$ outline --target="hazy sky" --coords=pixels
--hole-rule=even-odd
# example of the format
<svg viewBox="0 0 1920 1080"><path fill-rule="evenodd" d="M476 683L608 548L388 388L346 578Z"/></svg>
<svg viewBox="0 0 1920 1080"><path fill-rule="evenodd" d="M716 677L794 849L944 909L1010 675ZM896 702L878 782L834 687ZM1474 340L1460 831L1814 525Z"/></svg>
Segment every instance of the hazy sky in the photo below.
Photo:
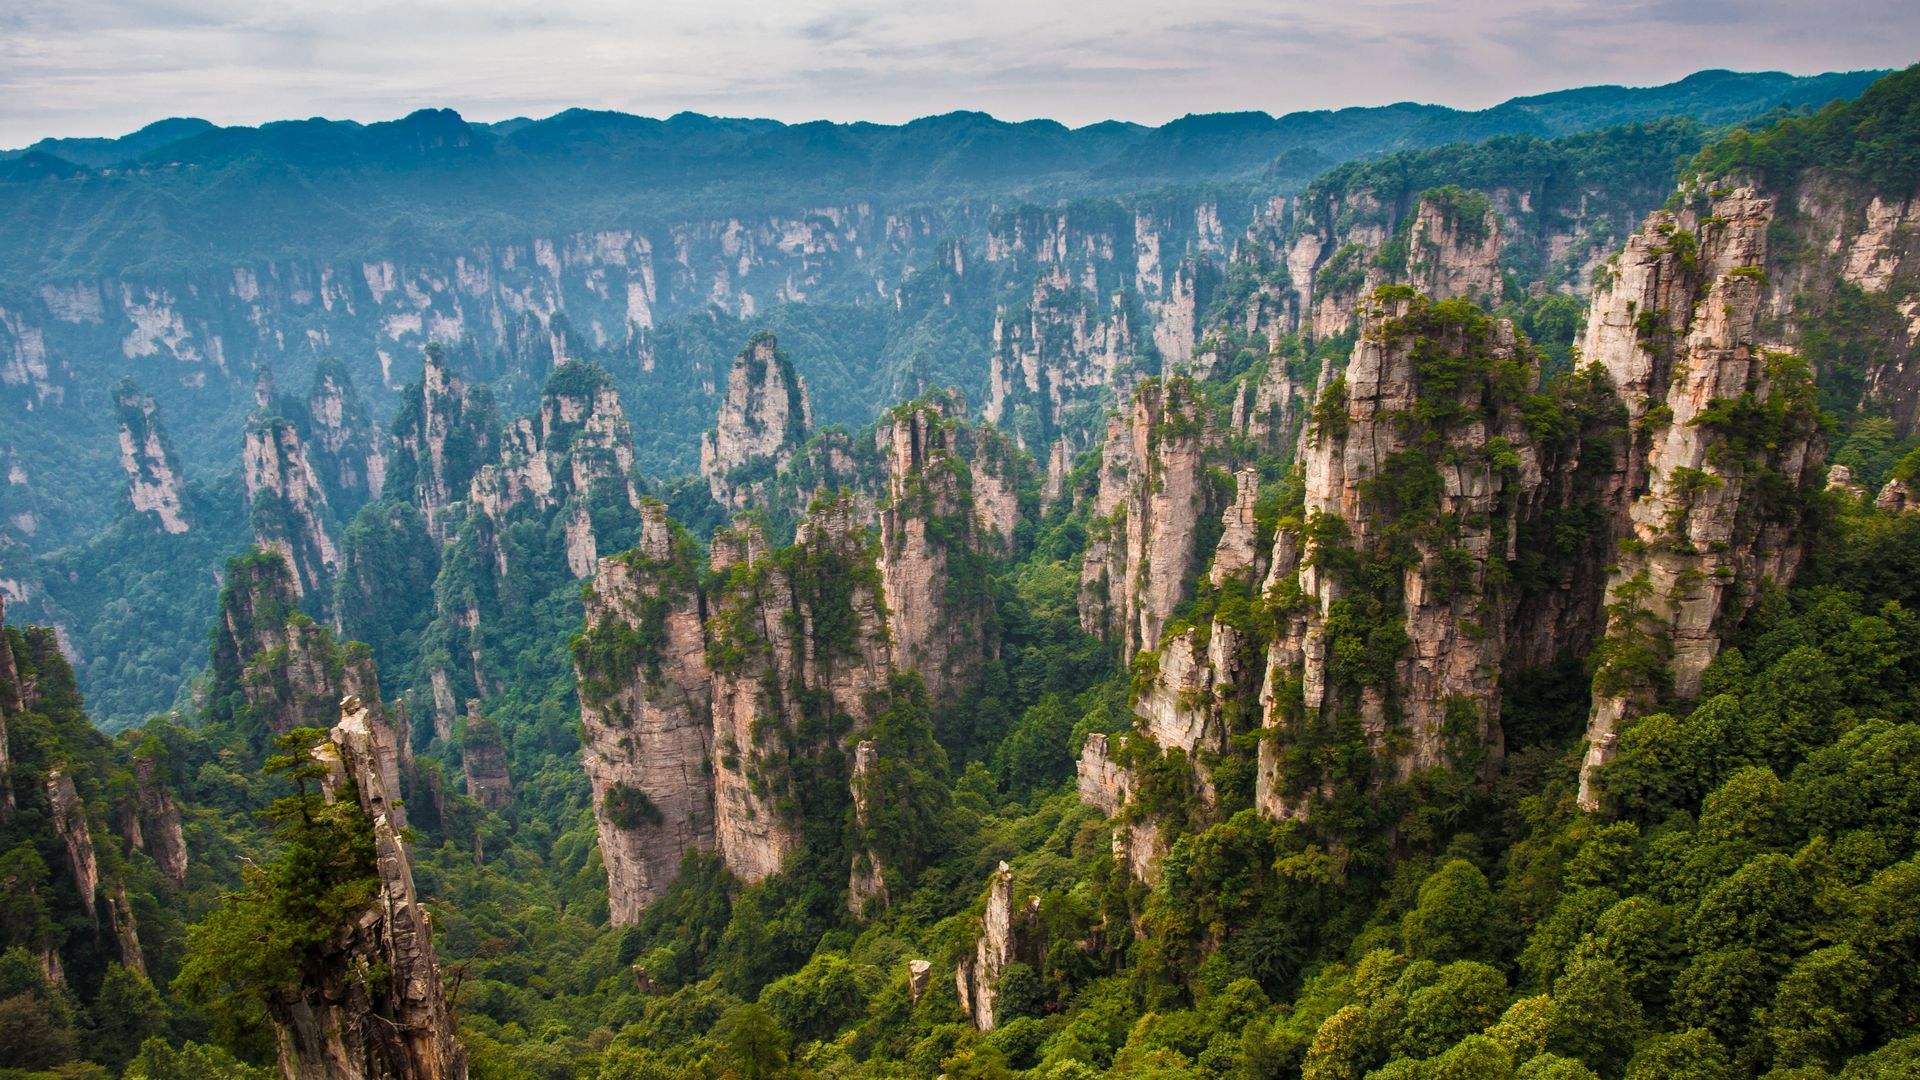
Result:
<svg viewBox="0 0 1920 1080"><path fill-rule="evenodd" d="M1211 0L832 0L714 0L632 3L591 0L419 0L407 3L264 0L0 0L0 146L19 146L44 135L118 135L160 117L195 114L228 125L311 115L384 120L424 106L449 106L483 121L589 105L659 116L682 110L779 118L894 121L967 107L1014 119L1046 116L1077 124L1111 117L1158 123L1188 112L1295 109L1414 100L1477 108L1514 95L1600 82L1652 85L1705 67L1814 71L1904 66L1920 57L1920 3L1915 0L1496 0L1451 4L1363 0L1274 0L1265 4Z"/></svg>

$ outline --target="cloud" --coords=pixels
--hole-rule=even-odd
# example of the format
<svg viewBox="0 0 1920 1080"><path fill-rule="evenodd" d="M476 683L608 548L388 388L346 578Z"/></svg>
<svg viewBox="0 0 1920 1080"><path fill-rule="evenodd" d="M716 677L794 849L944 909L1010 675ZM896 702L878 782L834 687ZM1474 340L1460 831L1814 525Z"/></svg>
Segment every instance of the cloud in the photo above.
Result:
<svg viewBox="0 0 1920 1080"><path fill-rule="evenodd" d="M685 108L781 118L891 121L971 107L1011 118L1050 117L1077 125L1111 117L1157 123L1190 112L1315 108L1416 100L1479 108L1511 96L1597 82L1655 83L1708 67L1809 71L1904 65L1920 53L1920 7L1907 0L1839 0L1816 6L1793 0L1490 0L1442 5L1390 0L1162 3L1145 0L794 0L778 6L744 0L415 0L321 0L305 5L262 5L249 0L10 0L0 7L0 146L24 144L42 136L118 134L167 115L200 115L224 124L323 115L374 121L428 106L451 106L476 119L546 114L574 105L665 115Z"/></svg>

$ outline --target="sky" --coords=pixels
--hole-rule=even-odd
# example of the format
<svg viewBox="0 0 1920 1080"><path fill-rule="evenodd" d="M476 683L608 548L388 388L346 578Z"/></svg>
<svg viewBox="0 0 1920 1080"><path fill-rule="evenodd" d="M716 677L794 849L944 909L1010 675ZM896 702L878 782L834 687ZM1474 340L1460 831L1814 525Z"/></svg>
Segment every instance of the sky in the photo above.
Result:
<svg viewBox="0 0 1920 1080"><path fill-rule="evenodd" d="M577 105L661 116L684 110L740 116L894 122L963 108L1010 119L1049 117L1075 125L1113 118L1157 124L1187 113L1257 109L1272 112L1413 100L1477 109L1517 95L1597 83L1658 84L1704 69L1818 71L1905 66L1920 58L1920 3L1915 0L1486 0L1451 5L1380 0L896 0L713 0L621 3L614 0L309 0L0 0L0 147L21 146L43 136L119 135L166 116L200 116L225 125L317 116L367 121L396 118L420 107L452 107L475 121L546 115Z"/></svg>

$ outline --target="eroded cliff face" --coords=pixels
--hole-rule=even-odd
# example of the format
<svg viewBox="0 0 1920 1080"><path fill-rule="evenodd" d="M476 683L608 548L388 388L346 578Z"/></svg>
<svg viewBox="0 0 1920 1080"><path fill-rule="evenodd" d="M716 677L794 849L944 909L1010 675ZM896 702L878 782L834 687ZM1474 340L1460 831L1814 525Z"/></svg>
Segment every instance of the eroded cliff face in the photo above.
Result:
<svg viewBox="0 0 1920 1080"><path fill-rule="evenodd" d="M986 576L985 554L1003 543L998 528L983 521L975 499L974 474L958 452L960 426L938 400L928 400L895 409L884 440L889 457L889 496L881 511L881 565L887 620L898 664L918 670L934 699L945 698L971 680L994 649L992 604ZM1005 513L1005 490L990 483L1000 504L988 512Z"/></svg>
<svg viewBox="0 0 1920 1080"><path fill-rule="evenodd" d="M1014 900L1014 875L1007 863L1002 862L989 880L979 937L970 956L963 956L956 965L955 982L962 1009L979 1031L990 1031L998 1024L995 1008L999 995L999 981L1009 963L1034 960L1039 949L1038 896L1033 897L1023 906L1016 907Z"/></svg>
<svg viewBox="0 0 1920 1080"><path fill-rule="evenodd" d="M394 425L395 439L391 477L397 482L391 494L409 499L425 516L430 534L442 542L450 540L458 522L452 504L465 497L475 472L494 455L496 416L489 391L471 386L447 367L444 353L437 345L426 348L421 381L408 391Z"/></svg>
<svg viewBox="0 0 1920 1080"><path fill-rule="evenodd" d="M89 809L76 788L73 777L60 767L49 771L44 782L50 825L61 841L71 882L89 919L98 923L104 914L106 928L115 943L120 962L129 969L144 974L146 967L134 915L124 882L116 876L103 875L95 847Z"/></svg>
<svg viewBox="0 0 1920 1080"><path fill-rule="evenodd" d="M730 511L745 509L764 495L767 479L790 462L812 430L812 412L805 382L796 372L771 333L756 334L731 365L715 428L701 437L700 468L715 502Z"/></svg>
<svg viewBox="0 0 1920 1080"><path fill-rule="evenodd" d="M1776 198L1737 178L1714 192L1709 214L1658 212L1627 244L1612 282L1595 296L1583 348L1583 357L1604 367L1633 421L1635 438L1619 470L1618 554L1607 587L1608 631L1596 677L1580 797L1583 808L1599 807L1596 772L1611 758L1620 723L1667 695L1692 699L1726 632L1769 582L1787 584L1804 556L1805 495L1824 480L1823 446L1811 373L1787 344L1769 337L1766 321L1770 233L1779 213Z"/></svg>
<svg viewBox="0 0 1920 1080"><path fill-rule="evenodd" d="M608 877L610 918L617 925L630 924L675 879L687 849L711 850L715 842L711 745L715 720L693 541L668 519L661 503L643 505L641 541L631 552L602 559L588 596L586 630L575 647L584 733L582 760L592 788L600 849Z"/></svg>
<svg viewBox="0 0 1920 1080"><path fill-rule="evenodd" d="M1583 398L1537 399L1538 358L1510 326L1461 301L1434 301L1402 288L1380 290L1365 310L1360 337L1345 368L1326 372L1301 446L1305 488L1299 514L1276 529L1264 590L1279 626L1269 646L1261 694L1264 723L1274 734L1261 744L1256 800L1270 814L1299 815L1316 798L1340 788L1397 781L1436 767L1487 775L1504 750L1498 711L1506 671L1546 663L1563 651L1578 651L1591 626L1579 614L1597 604L1598 584L1576 573L1592 553L1549 557L1544 549L1592 504L1583 480L1608 447ZM1338 776L1331 757L1304 747L1357 743L1369 751L1358 774Z"/></svg>
<svg viewBox="0 0 1920 1080"><path fill-rule="evenodd" d="M372 831L377 897L320 954L302 965L298 987L269 995L268 1011L274 1023L281 1073L296 1080L457 1080L466 1076L466 1056L456 1037L454 1019L446 1000L432 940L431 917L417 897L398 810L399 790L390 783L397 770L392 737L375 709L351 694L339 703L340 720L312 754L328 769L322 783L330 799L354 798Z"/></svg>
<svg viewBox="0 0 1920 1080"><path fill-rule="evenodd" d="M129 381L123 381L115 390L115 403L119 416L119 441L121 466L127 478L129 499L135 512L152 514L163 533L180 534L190 530L184 503L184 483L179 465L160 423L155 402Z"/></svg>
<svg viewBox="0 0 1920 1080"><path fill-rule="evenodd" d="M213 656L214 693L222 710L244 705L249 723L261 740L303 726L324 727L336 711L338 702L348 693L357 693L377 702L377 677L364 645L340 645L328 630L300 613L295 578L285 559L275 552L259 551L229 564L229 577L222 592L220 621L216 629Z"/></svg>
<svg viewBox="0 0 1920 1080"><path fill-rule="evenodd" d="M184 887L188 864L188 854L179 808L161 771L160 762L152 755L136 755L133 763L134 783L134 815L139 824L140 846L153 860L167 883L176 889Z"/></svg>
<svg viewBox="0 0 1920 1080"><path fill-rule="evenodd" d="M1213 510L1205 472L1206 418L1190 381L1177 377L1141 385L1128 409L1110 420L1103 451L1079 599L1082 627L1116 645L1124 663L1155 645L1204 560L1197 522Z"/></svg>
<svg viewBox="0 0 1920 1080"><path fill-rule="evenodd" d="M325 488L308 460L305 445L296 426L289 420L268 415L248 425L243 456L243 478L254 539L257 546L279 552L294 570L293 580L298 595L317 594L324 596L340 560L334 537L334 519Z"/></svg>
<svg viewBox="0 0 1920 1080"><path fill-rule="evenodd" d="M305 422L310 460L337 504L344 508L355 507L380 496L385 486L388 452L386 435L374 426L344 366L324 361L317 367L306 405Z"/></svg>
<svg viewBox="0 0 1920 1080"><path fill-rule="evenodd" d="M713 671L713 746L717 845L728 868L744 881L758 881L777 871L800 844L800 811L793 794L794 753L845 753L846 747L810 745L805 730L828 727L831 717L844 717L856 736L869 716L872 697L886 686L893 665L879 570L864 527L849 498L819 504L799 528L793 547L775 552L751 520L714 535L711 568L726 579L718 594L709 598L708 659Z"/></svg>
<svg viewBox="0 0 1920 1080"><path fill-rule="evenodd" d="M508 770L505 752L498 725L481 713L478 700L467 702L467 715L461 749L463 774L468 796L484 809L496 810L512 805L514 795Z"/></svg>

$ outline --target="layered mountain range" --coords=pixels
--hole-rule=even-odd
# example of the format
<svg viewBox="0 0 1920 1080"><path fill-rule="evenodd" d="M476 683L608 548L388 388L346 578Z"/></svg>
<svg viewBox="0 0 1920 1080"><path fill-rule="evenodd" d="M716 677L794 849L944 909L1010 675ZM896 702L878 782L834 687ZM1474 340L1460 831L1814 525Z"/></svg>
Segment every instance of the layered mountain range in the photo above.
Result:
<svg viewBox="0 0 1920 1080"><path fill-rule="evenodd" d="M0 318L24 444L95 394L85 335L120 336L107 460L119 509L100 539L49 547L38 530L100 513L15 501L7 610L55 623L0 638L5 1001L105 1026L126 994L181 1009L141 1049L309 1076L626 1075L1510 1077L1707 1075L1881 1076L1919 1059L1911 969L1915 791L1908 775L1920 650L1910 570L1920 503L1920 68L1818 110L1711 137L1703 125L1859 88L1844 80L1719 79L1516 101L1474 118L1399 110L1072 131L963 118L978 139L926 163L928 131L565 117L485 127L440 114L376 128L169 129L114 150L52 145L0 162L6 184L179 185L197 168L326 167L368 183L379 155L423 155L453 178L533 168L599 130L705 168L784 139L911 199L962 186L967 198L518 239L410 259L325 254L47 285ZM117 709L174 711L108 738L82 712L80 670ZM1293 184L1286 140L1312 127L1324 159L1400 147ZM13 451L14 487L35 490L49 450ZM1433 150L1427 132L1469 122L1493 139ZM143 664L125 662L125 640L167 621ZM137 615L114 583L132 580L161 606ZM1584 122L1697 114L1587 132Z"/></svg>

